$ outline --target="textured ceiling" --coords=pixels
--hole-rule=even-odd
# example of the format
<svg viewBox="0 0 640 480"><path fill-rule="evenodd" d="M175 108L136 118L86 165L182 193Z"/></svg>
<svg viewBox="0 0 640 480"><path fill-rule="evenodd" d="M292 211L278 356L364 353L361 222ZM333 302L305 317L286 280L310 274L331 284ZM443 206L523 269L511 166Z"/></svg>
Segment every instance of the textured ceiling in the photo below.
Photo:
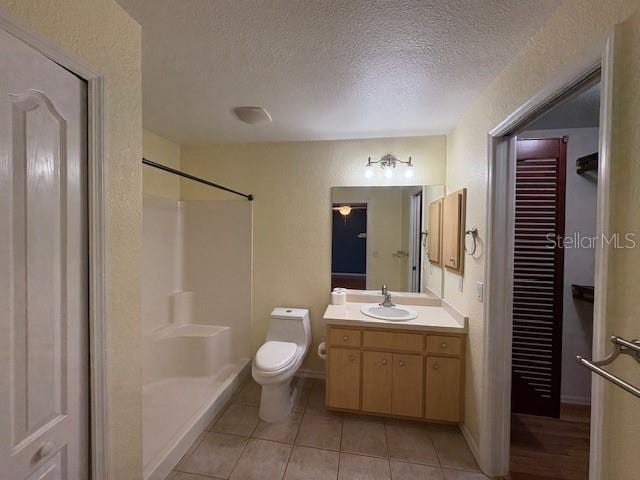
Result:
<svg viewBox="0 0 640 480"><path fill-rule="evenodd" d="M527 130L574 128L595 127L599 126L600 98L600 84L597 84L576 96L557 106L527 126Z"/></svg>
<svg viewBox="0 0 640 480"><path fill-rule="evenodd" d="M541 26L558 4L558 0L339 0L117 0L143 26L143 104L145 128L182 143L240 142L353 138L416 135L446 132L454 126L456 119ZM230 109L240 105L263 105L273 116L272 125L250 127L236 120Z"/></svg>

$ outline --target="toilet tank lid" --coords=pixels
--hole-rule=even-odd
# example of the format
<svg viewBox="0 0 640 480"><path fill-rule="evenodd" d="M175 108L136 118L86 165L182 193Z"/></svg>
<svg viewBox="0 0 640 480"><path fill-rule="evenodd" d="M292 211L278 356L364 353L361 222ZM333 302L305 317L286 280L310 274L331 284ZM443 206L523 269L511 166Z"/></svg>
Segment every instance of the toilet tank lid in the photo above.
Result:
<svg viewBox="0 0 640 480"><path fill-rule="evenodd" d="M271 316L272 318L289 319L302 319L309 316L309 310L307 309L296 308L282 307L277 307L272 310Z"/></svg>

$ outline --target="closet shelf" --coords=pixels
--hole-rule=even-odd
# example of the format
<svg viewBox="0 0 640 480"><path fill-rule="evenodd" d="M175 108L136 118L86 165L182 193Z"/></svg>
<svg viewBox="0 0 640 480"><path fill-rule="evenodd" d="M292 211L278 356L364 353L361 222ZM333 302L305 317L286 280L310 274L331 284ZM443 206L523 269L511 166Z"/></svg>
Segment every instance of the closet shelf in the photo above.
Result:
<svg viewBox="0 0 640 480"><path fill-rule="evenodd" d="M576 161L577 174L583 174L589 171L595 170L596 172L598 169L598 160L599 156L597 151L595 153L582 157L578 158Z"/></svg>
<svg viewBox="0 0 640 480"><path fill-rule="evenodd" d="M594 287L592 286L577 285L573 284L572 287L572 294L573 298L584 301L590 303L594 303Z"/></svg>

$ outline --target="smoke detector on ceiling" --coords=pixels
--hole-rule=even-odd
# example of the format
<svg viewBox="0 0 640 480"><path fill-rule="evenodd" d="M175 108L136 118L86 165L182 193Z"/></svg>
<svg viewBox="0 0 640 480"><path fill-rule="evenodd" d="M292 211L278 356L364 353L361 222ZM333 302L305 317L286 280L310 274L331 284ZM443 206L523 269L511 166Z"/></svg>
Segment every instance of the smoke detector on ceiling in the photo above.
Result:
<svg viewBox="0 0 640 480"><path fill-rule="evenodd" d="M250 106L241 106L233 109L233 112L238 119L243 122L250 125L264 125L272 122L271 116L267 110L262 107Z"/></svg>

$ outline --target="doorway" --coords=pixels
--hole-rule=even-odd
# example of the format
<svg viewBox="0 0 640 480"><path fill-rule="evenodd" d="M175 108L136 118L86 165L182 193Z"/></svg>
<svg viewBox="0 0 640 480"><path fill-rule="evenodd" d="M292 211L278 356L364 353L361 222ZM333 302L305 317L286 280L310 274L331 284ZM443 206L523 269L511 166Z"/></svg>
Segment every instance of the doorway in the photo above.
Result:
<svg viewBox="0 0 640 480"><path fill-rule="evenodd" d="M602 71L599 60L562 82L533 98L489 133L490 151L487 286L485 315L493 320L488 327L486 348L488 348L487 381L496 386L486 392L485 405L488 420L483 440L491 451L484 449L481 453L487 473L498 476L508 476L513 467L511 461L516 450L513 444L517 434L512 435L512 368L518 367L512 363L514 324L514 289L516 214L516 185L518 149L518 139L561 138L566 135L553 130L568 128L561 125L543 127L534 123L544 117L549 120L549 113L576 98L602 81L600 108L595 108L598 133L594 136L595 148L588 157L598 154L598 165L589 175L596 175L594 204L590 214L595 223L594 237L608 235L607 221L603 217L608 201L608 178L610 142L611 72L609 64L605 62ZM554 435L553 427L547 423L562 420L563 409L561 403L560 418L529 415L523 438L538 448L533 452L524 451L522 456L529 463L523 468L529 476L511 477L533 479L556 478L562 468L572 464L572 458L563 455L561 435ZM585 434L581 441L576 479L588 478L588 471L594 463L596 472L601 452L602 419L596 414L590 416L589 408L567 395L564 399L580 408L569 411L569 416L584 424L580 428ZM601 248L588 249L594 270L590 278L593 295L591 331L593 341L588 346L596 357L605 343L603 326L606 283L606 262ZM579 166L587 164L589 159L572 157L567 164L567 175L585 181L579 174ZM602 384L594 379L592 399L595 413L601 408ZM562 352L567 361L561 365L576 366L575 357L563 341ZM531 476L532 467L542 467L546 460L555 460L556 464ZM573 300L573 287L563 285L563 307L566 311L565 293ZM602 56L603 61L612 58L610 42ZM590 374L578 368L579 372L587 377L587 390ZM592 425L587 424L589 417L594 419ZM535 436L547 433L552 437ZM586 125L571 125L576 129ZM541 129L546 131L544 136L539 133Z"/></svg>
<svg viewBox="0 0 640 480"><path fill-rule="evenodd" d="M331 288L344 288L365 290L367 283L367 203L334 203L332 207L332 263Z"/></svg>
<svg viewBox="0 0 640 480"><path fill-rule="evenodd" d="M103 431L90 436L91 411L89 403L90 371L89 327L99 327L100 313L90 313L89 308L101 294L88 280L96 273L89 263L101 234L89 241L89 218L102 209L101 201L89 205L89 192L101 176L101 170L89 172L89 115L89 83L39 52L54 50L50 45L35 49L0 27L0 43L7 54L0 65L0 152L0 221L4 227L0 230L0 308L5 314L0 322L0 363L7 366L0 374L0 462L8 479L90 478L90 446L101 442ZM104 388L95 388L95 404L101 404ZM93 371L102 371L105 365L99 362L91 367ZM101 469L95 468L94 478L100 478Z"/></svg>
<svg viewBox="0 0 640 480"><path fill-rule="evenodd" d="M569 98L547 111L517 134L515 168L515 202L513 278L511 425L510 471L512 480L565 478L585 480L589 477L591 374L574 360L577 355L592 357L597 196L598 184L597 162L599 138L600 82L577 89Z"/></svg>
<svg viewBox="0 0 640 480"><path fill-rule="evenodd" d="M421 292L422 239L423 201L423 195L422 190L412 195L411 199L409 215L410 215L409 230L409 290L411 292Z"/></svg>

